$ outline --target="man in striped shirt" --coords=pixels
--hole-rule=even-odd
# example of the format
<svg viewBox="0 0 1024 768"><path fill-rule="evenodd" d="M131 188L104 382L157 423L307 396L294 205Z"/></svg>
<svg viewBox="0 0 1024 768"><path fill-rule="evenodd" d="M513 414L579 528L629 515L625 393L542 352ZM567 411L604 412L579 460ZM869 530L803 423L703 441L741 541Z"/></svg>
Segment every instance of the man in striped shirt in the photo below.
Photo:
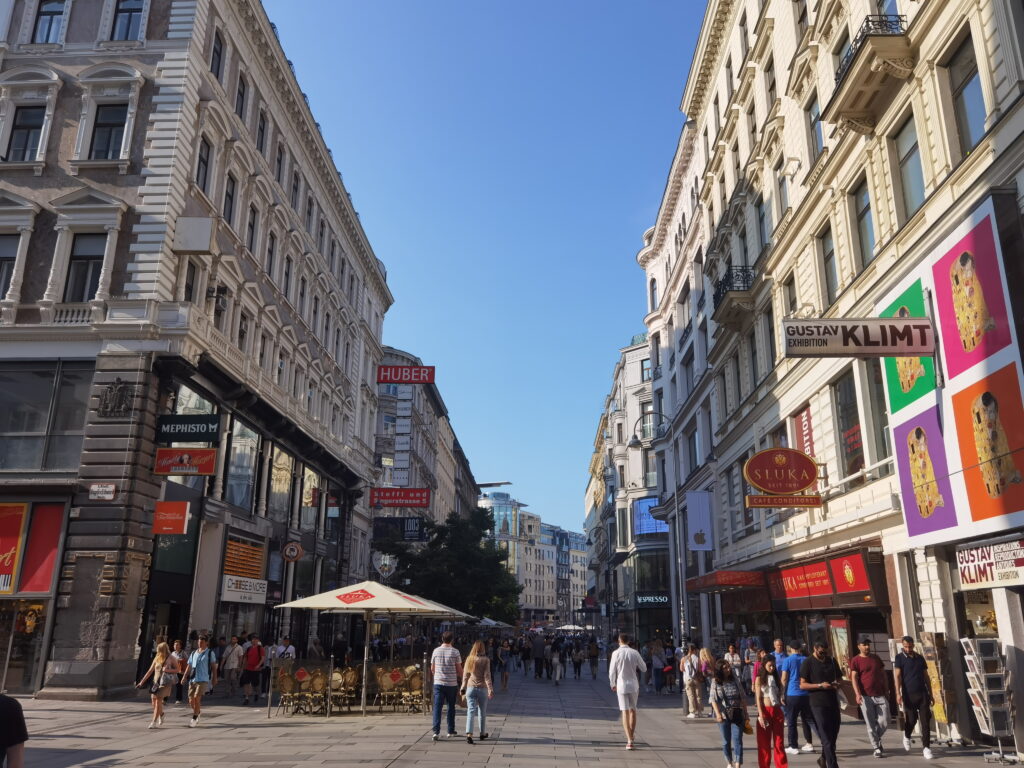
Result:
<svg viewBox="0 0 1024 768"><path fill-rule="evenodd" d="M463 673L462 660L459 651L452 646L453 634L450 630L442 633L442 644L433 651L431 662L431 674L433 681L433 740L437 741L440 733L441 715L442 707L447 703L447 734L449 738L457 735L455 720L455 706L460 683Z"/></svg>

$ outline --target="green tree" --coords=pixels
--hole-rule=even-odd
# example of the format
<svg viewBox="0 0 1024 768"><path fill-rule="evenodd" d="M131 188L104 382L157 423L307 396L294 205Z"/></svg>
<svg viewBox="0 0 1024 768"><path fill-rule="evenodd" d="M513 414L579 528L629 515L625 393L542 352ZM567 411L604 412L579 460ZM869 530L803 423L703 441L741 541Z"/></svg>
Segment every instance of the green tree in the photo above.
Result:
<svg viewBox="0 0 1024 768"><path fill-rule="evenodd" d="M453 514L442 524L425 521L429 539L424 545L393 541L374 541L374 549L397 556L397 569L389 582L402 589L449 606L477 617L485 616L512 624L519 616L518 596L522 588L506 568L507 552L499 549L488 535L493 528L493 514L488 510L476 507L465 519Z"/></svg>

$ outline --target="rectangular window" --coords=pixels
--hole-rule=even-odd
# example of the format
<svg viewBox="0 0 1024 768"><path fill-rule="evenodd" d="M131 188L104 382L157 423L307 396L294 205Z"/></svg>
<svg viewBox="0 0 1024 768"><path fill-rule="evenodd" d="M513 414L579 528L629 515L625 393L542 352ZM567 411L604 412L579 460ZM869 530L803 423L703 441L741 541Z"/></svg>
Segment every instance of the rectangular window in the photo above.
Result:
<svg viewBox="0 0 1024 768"><path fill-rule="evenodd" d="M655 416L655 411L653 401L648 401L641 404L641 411L642 415L641 426L641 437L644 439L650 439L654 436Z"/></svg>
<svg viewBox="0 0 1024 768"><path fill-rule="evenodd" d="M215 32L211 54L210 70L217 80L221 80L223 69L224 45L223 40L219 32Z"/></svg>
<svg viewBox="0 0 1024 768"><path fill-rule="evenodd" d="M267 274L272 276L274 271L276 251L276 236L272 231L268 235L266 258L266 265L265 265Z"/></svg>
<svg viewBox="0 0 1024 768"><path fill-rule="evenodd" d="M196 174L196 185L205 195L208 191L208 183L210 167L211 145L204 136L199 144Z"/></svg>
<svg viewBox="0 0 1024 768"><path fill-rule="evenodd" d="M322 218L319 224L318 233L318 251L323 255L324 251L326 232L326 226L324 221Z"/></svg>
<svg viewBox="0 0 1024 768"><path fill-rule="evenodd" d="M266 356L269 345L269 340L265 334L261 334L260 339L258 353L258 365L261 370L265 370Z"/></svg>
<svg viewBox="0 0 1024 768"><path fill-rule="evenodd" d="M733 93L734 83L734 78L732 62L732 58L730 56L726 62L725 68L726 82L726 88L727 100L730 99Z"/></svg>
<svg viewBox="0 0 1024 768"><path fill-rule="evenodd" d="M85 303L93 300L97 292L107 238L106 234L80 234L74 236L70 258L64 301L68 303Z"/></svg>
<svg viewBox="0 0 1024 768"><path fill-rule="evenodd" d="M807 0L796 0L795 4L795 12L799 36L805 33L808 26L808 15Z"/></svg>
<svg viewBox="0 0 1024 768"><path fill-rule="evenodd" d="M948 64L948 70L961 152L965 156L969 154L977 144L985 132L986 111L972 38L968 37L961 45Z"/></svg>
<svg viewBox="0 0 1024 768"><path fill-rule="evenodd" d="M33 35L32 42L38 44L58 44L60 40L65 4L65 0L40 0Z"/></svg>
<svg viewBox="0 0 1024 768"><path fill-rule="evenodd" d="M237 419L233 419L224 486L224 500L247 511L251 511L256 483L256 474L260 440L256 431Z"/></svg>
<svg viewBox="0 0 1024 768"><path fill-rule="evenodd" d="M267 125L266 113L261 110L258 117L256 139L256 145L257 149L261 154L264 152L266 139Z"/></svg>
<svg viewBox="0 0 1024 768"><path fill-rule="evenodd" d="M282 281L282 290L286 298L290 298L290 290L292 267L292 261L291 257L286 257L284 263L284 267Z"/></svg>
<svg viewBox="0 0 1024 768"><path fill-rule="evenodd" d="M768 246L770 242L771 228L770 214L768 210L763 196L759 196L755 204L758 225L759 245L762 250Z"/></svg>
<svg viewBox="0 0 1024 768"><path fill-rule="evenodd" d="M304 316L305 312L305 304L306 298L307 282L305 277L301 277L299 283L297 301L297 307L299 314Z"/></svg>
<svg viewBox="0 0 1024 768"><path fill-rule="evenodd" d="M742 266L749 266L751 262L749 257L749 253L745 225L741 224L741 228L737 234L739 249L739 253Z"/></svg>
<svg viewBox="0 0 1024 768"><path fill-rule="evenodd" d="M749 50L749 34L746 10L741 15L739 22L739 27L741 50L741 58L745 59Z"/></svg>
<svg viewBox="0 0 1024 768"><path fill-rule="evenodd" d="M189 260L186 269L184 289L184 301L192 303L195 297L197 274L197 268L195 262Z"/></svg>
<svg viewBox="0 0 1024 768"><path fill-rule="evenodd" d="M311 328L315 336L319 330L318 326L319 314L319 297L314 296L312 301L311 320Z"/></svg>
<svg viewBox="0 0 1024 768"><path fill-rule="evenodd" d="M825 285L826 306L831 306L836 300L838 293L838 271L833 238L829 227L819 237L819 241L822 255L823 273Z"/></svg>
<svg viewBox="0 0 1024 768"><path fill-rule="evenodd" d="M10 162L31 162L36 160L43 125L45 118L45 107L27 107L16 107L6 160Z"/></svg>
<svg viewBox="0 0 1024 768"><path fill-rule="evenodd" d="M765 65L765 84L767 97L767 101L769 108L773 105L777 98L777 91L775 67L773 56Z"/></svg>
<svg viewBox="0 0 1024 768"><path fill-rule="evenodd" d="M686 440L687 462L688 473L694 472L698 467L699 462L698 453L698 434L696 430L686 433Z"/></svg>
<svg viewBox="0 0 1024 768"><path fill-rule="evenodd" d="M905 217L909 218L918 210L923 203L925 195L923 174L915 123L912 114L896 134L895 143Z"/></svg>
<svg viewBox="0 0 1024 768"><path fill-rule="evenodd" d="M117 41L139 40L142 17L143 0L117 0L115 8L111 39Z"/></svg>
<svg viewBox="0 0 1024 768"><path fill-rule="evenodd" d="M747 340L750 358L751 378L754 383L758 382L760 377L758 354L757 349L756 330L752 330L749 335Z"/></svg>
<svg viewBox="0 0 1024 768"><path fill-rule="evenodd" d="M234 176L229 173L226 180L223 204L222 212L225 219L230 227L233 222L233 216L237 183Z"/></svg>
<svg viewBox="0 0 1024 768"><path fill-rule="evenodd" d="M865 465L865 461L861 420L859 414L853 368L846 371L832 386L832 393L838 431L840 475L843 479L861 470ZM864 478L848 484L848 489L864 483Z"/></svg>
<svg viewBox="0 0 1024 768"><path fill-rule="evenodd" d="M791 274L787 280L783 284L783 300L785 313L790 316L796 311L797 305L797 296L795 280L795 274Z"/></svg>
<svg viewBox="0 0 1024 768"><path fill-rule="evenodd" d="M812 164L819 157L822 152L824 147L823 134L823 128L821 120L819 103L817 93L815 92L806 110L809 132L810 132L811 160Z"/></svg>
<svg viewBox="0 0 1024 768"><path fill-rule="evenodd" d="M752 101L747 112L747 118L748 140L750 153L752 153L757 143L757 124L755 104Z"/></svg>
<svg viewBox="0 0 1024 768"><path fill-rule="evenodd" d="M258 210L254 205L250 205L248 218L246 228L246 246L251 253L254 249L258 230Z"/></svg>
<svg viewBox="0 0 1024 768"><path fill-rule="evenodd" d="M283 180L284 156L284 151L283 146L278 144L275 160L275 180L280 184Z"/></svg>
<svg viewBox="0 0 1024 768"><path fill-rule="evenodd" d="M315 209L315 205L311 196L307 201L305 220L305 228L308 233L312 234Z"/></svg>
<svg viewBox="0 0 1024 768"><path fill-rule="evenodd" d="M657 487L658 484L656 462L656 455L654 451L649 449L644 449L642 458L644 469L644 473L645 487L650 488Z"/></svg>
<svg viewBox="0 0 1024 768"><path fill-rule="evenodd" d="M15 265L20 236L11 234L12 235L0 235L0 299L5 298L9 290L12 277Z"/></svg>
<svg viewBox="0 0 1024 768"><path fill-rule="evenodd" d="M237 341L239 349L243 352L248 352L247 346L250 322L248 315L243 312L239 316L238 336Z"/></svg>
<svg viewBox="0 0 1024 768"><path fill-rule="evenodd" d="M329 268L332 273L335 271L336 265L336 257L337 245L336 241L332 237L331 242L329 256Z"/></svg>
<svg viewBox="0 0 1024 768"><path fill-rule="evenodd" d="M874 463L892 456L892 449L888 426L888 412L884 393L882 364L879 358L871 358L866 361L870 403L874 436ZM878 469L878 473L881 477L892 472L892 464Z"/></svg>
<svg viewBox="0 0 1024 768"><path fill-rule="evenodd" d="M236 91L235 106L235 111L238 116L244 120L247 91L247 83L243 75L239 75Z"/></svg>
<svg viewBox="0 0 1024 768"><path fill-rule="evenodd" d="M743 393L741 381L741 370L739 354L738 352L732 357L732 371L734 378L734 389L736 397L736 406L738 406L743 397Z"/></svg>
<svg viewBox="0 0 1024 768"><path fill-rule="evenodd" d="M299 199L300 179L298 172L293 173L291 192L290 200L292 208L297 211Z"/></svg>
<svg viewBox="0 0 1024 768"><path fill-rule="evenodd" d="M80 465L80 457L93 374L92 363L6 363L0 366L0 468L7 470L62 470L77 469Z"/></svg>
<svg viewBox="0 0 1024 768"><path fill-rule="evenodd" d="M768 362L770 367L774 367L777 356L776 340L775 335L774 312L769 308L765 315L765 333L768 341L769 357Z"/></svg>
<svg viewBox="0 0 1024 768"><path fill-rule="evenodd" d="M652 379L651 359L645 359L641 361L641 380L646 382Z"/></svg>
<svg viewBox="0 0 1024 768"><path fill-rule="evenodd" d="M783 161L781 157L775 169L778 194L779 210L780 221L785 214L789 207L788 179L783 171Z"/></svg>
<svg viewBox="0 0 1024 768"><path fill-rule="evenodd" d="M870 264L874 257L875 240L872 215L870 195L866 178L861 181L853 193L853 198L857 228L858 244L862 268Z"/></svg>

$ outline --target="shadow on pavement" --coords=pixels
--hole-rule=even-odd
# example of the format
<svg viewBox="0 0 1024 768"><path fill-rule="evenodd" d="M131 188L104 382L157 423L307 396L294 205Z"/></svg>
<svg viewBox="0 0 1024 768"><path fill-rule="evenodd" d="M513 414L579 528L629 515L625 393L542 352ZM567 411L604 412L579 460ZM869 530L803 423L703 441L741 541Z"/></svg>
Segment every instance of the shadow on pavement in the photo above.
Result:
<svg viewBox="0 0 1024 768"><path fill-rule="evenodd" d="M106 766L124 765L122 761L116 757L120 753L113 750L90 750L35 747L30 744L25 751L25 762L26 768L71 768L88 762L91 767L102 768Z"/></svg>

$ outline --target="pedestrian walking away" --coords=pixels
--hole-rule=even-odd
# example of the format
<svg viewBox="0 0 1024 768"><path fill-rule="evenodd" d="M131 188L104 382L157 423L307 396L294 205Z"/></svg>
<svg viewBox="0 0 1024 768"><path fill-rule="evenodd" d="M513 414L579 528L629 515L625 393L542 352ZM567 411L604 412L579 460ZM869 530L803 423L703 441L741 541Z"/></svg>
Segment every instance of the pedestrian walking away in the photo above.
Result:
<svg viewBox="0 0 1024 768"><path fill-rule="evenodd" d="M582 667L584 661L586 657L586 652L582 645L577 644L572 653L572 661L574 673L574 678L577 680L581 679Z"/></svg>
<svg viewBox="0 0 1024 768"><path fill-rule="evenodd" d="M228 694L232 699L236 696L239 685L242 670L243 652L238 636L232 636L229 643L225 648L220 660L219 671L224 680L228 690Z"/></svg>
<svg viewBox="0 0 1024 768"><path fill-rule="evenodd" d="M240 680L243 690L243 705L248 705L251 697L255 701L258 697L261 684L261 678L266 656L266 649L261 643L259 637L254 634L249 638L249 647L245 649L243 659L243 669Z"/></svg>
<svg viewBox="0 0 1024 768"><path fill-rule="evenodd" d="M569 656L569 642L564 638L557 638L550 647L551 655L551 665L555 686L559 685L560 680L564 678L566 668Z"/></svg>
<svg viewBox="0 0 1024 768"><path fill-rule="evenodd" d="M915 726L920 723L923 758L932 760L930 725L931 727L931 708L934 701L924 657L915 651L915 641L911 636L904 636L902 640L903 651L899 653L894 661L894 680L897 704L904 714L904 725L903 746L909 752L912 748L912 736Z"/></svg>
<svg viewBox="0 0 1024 768"><path fill-rule="evenodd" d="M158 644L155 656L143 678L138 682L136 687L140 689L144 687L148 680L152 680L150 687L152 710L152 718L148 727L152 729L163 725L163 713L164 699L168 697L172 686L178 678L178 665L166 641Z"/></svg>
<svg viewBox="0 0 1024 768"><path fill-rule="evenodd" d="M598 666L599 662L600 650L595 638L592 637L588 645L588 650L587 650L590 669L593 681L597 679Z"/></svg>
<svg viewBox="0 0 1024 768"><path fill-rule="evenodd" d="M637 719L637 705L640 687L640 678L647 670L646 664L638 651L629 646L629 636L623 632L618 638L619 646L612 654L609 660L609 681L612 691L616 693L622 717L622 722L627 741L626 749L633 750Z"/></svg>
<svg viewBox="0 0 1024 768"><path fill-rule="evenodd" d="M850 676L857 703L863 714L869 737L876 759L884 756L882 738L887 729L889 720L888 681L881 658L871 651L871 639L863 635L858 642L859 654L850 660Z"/></svg>
<svg viewBox="0 0 1024 768"><path fill-rule="evenodd" d="M187 666L188 654L184 649L180 640L175 640L173 644L172 657L176 660L179 676L174 685L175 699L175 704L179 705L183 703L184 695L183 676Z"/></svg>
<svg viewBox="0 0 1024 768"><path fill-rule="evenodd" d="M782 673L782 682L785 692L785 720L787 724L787 754L794 755L804 752L813 752L814 748L811 742L813 730L817 730L810 707L808 693L800 688L800 669L806 657L803 652L803 643L795 640L790 645L790 654L786 656L778 667ZM797 718L802 718L804 741L803 747L798 748L797 735Z"/></svg>
<svg viewBox="0 0 1024 768"><path fill-rule="evenodd" d="M547 647L545 639L540 634L535 634L532 644L532 657L534 661L534 667L535 679L541 679L545 668L545 654Z"/></svg>
<svg viewBox="0 0 1024 768"><path fill-rule="evenodd" d="M701 717L703 713L702 699L704 686L704 679L701 662L696 646L691 644L688 648L687 653L680 662L683 684L686 693L688 708L687 717L691 719Z"/></svg>
<svg viewBox="0 0 1024 768"><path fill-rule="evenodd" d="M22 706L16 699L0 694L0 765L6 765L6 768L24 768L25 743L28 739L27 728Z"/></svg>
<svg viewBox="0 0 1024 768"><path fill-rule="evenodd" d="M208 636L200 635L198 639L198 648L189 657L185 672L181 678L183 682L188 682L188 696L192 714L189 727L197 727L200 718L202 698L210 684L215 684L217 680L217 671L215 655L212 649L208 648Z"/></svg>
<svg viewBox="0 0 1024 768"><path fill-rule="evenodd" d="M455 712L456 701L463 670L461 654L452 644L454 637L452 631L445 631L441 638L441 645L433 650L430 666L433 683L433 740L437 742L440 733L442 707L447 706L447 737L457 736Z"/></svg>
<svg viewBox="0 0 1024 768"><path fill-rule="evenodd" d="M479 726L478 735L481 741L486 740L489 735L486 729L487 702L493 697L493 684L490 660L483 642L478 640L474 644L467 658L462 678L462 694L466 699L467 708L466 723L466 739L468 744L473 744L474 725L478 722Z"/></svg>
<svg viewBox="0 0 1024 768"><path fill-rule="evenodd" d="M743 735L747 725L746 703L741 682L728 659L724 658L717 662L710 692L710 702L721 731L723 754L726 760L726 768L741 768L743 761Z"/></svg>
<svg viewBox="0 0 1024 768"><path fill-rule="evenodd" d="M784 739L785 723L782 702L784 692L774 656L766 653L759 665L757 675L754 679L754 699L758 714L757 727L758 768L771 768L774 757L775 768L788 768L788 757L784 749L785 743Z"/></svg>
<svg viewBox="0 0 1024 768"><path fill-rule="evenodd" d="M661 694L664 687L664 669L666 665L664 646L661 641L656 639L650 646L651 672L652 683L655 694Z"/></svg>
<svg viewBox="0 0 1024 768"><path fill-rule="evenodd" d="M505 639L502 643L498 651L498 665L500 672L502 690L507 692L510 672L510 667L513 663L515 657L512 651L511 645L509 640Z"/></svg>
<svg viewBox="0 0 1024 768"><path fill-rule="evenodd" d="M524 637L521 642L520 649L520 653L522 664L522 668L524 673L524 677L528 676L531 668L532 652L532 643L528 638Z"/></svg>
<svg viewBox="0 0 1024 768"><path fill-rule="evenodd" d="M839 768L836 753L837 740L840 728L841 714L838 697L838 685L843 675L834 658L830 655L827 643L821 640L815 642L812 656L805 659L800 668L800 688L808 692L809 702L817 728L822 753L818 760L819 768Z"/></svg>
<svg viewBox="0 0 1024 768"><path fill-rule="evenodd" d="M707 703L707 705L710 709L710 687L715 673L716 665L716 660L709 648L702 647L699 654L701 675L704 681L702 694ZM708 712L709 716L713 718L713 712Z"/></svg>

